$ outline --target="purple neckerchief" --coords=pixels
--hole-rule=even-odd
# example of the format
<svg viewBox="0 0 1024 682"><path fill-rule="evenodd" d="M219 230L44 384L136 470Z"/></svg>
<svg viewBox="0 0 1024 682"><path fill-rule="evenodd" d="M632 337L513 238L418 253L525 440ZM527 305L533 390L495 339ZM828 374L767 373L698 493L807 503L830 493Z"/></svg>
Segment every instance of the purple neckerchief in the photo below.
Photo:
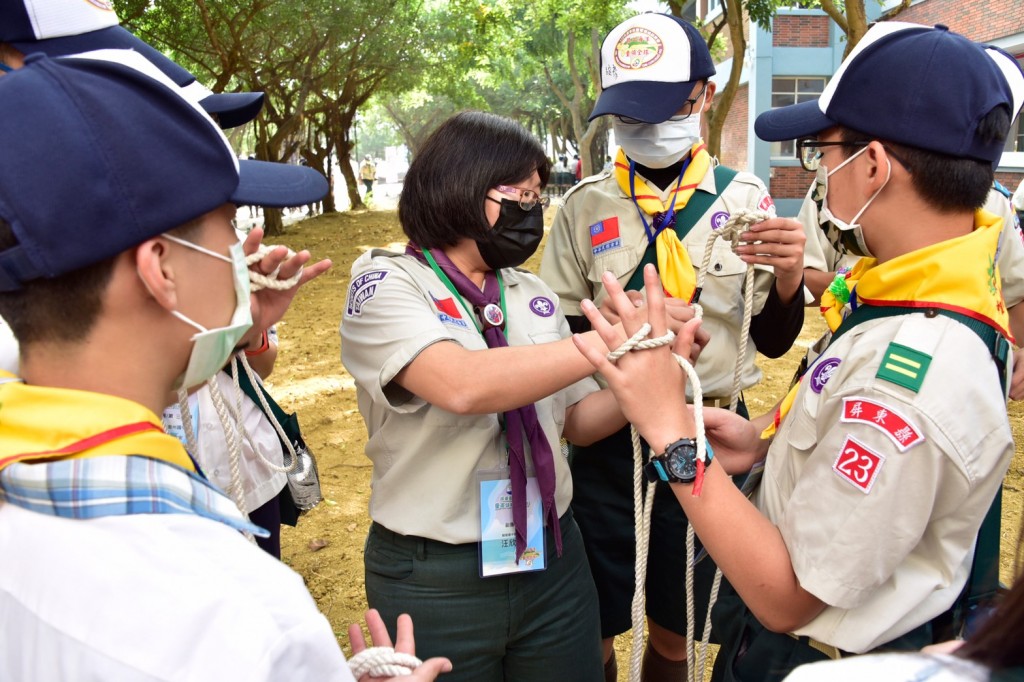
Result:
<svg viewBox="0 0 1024 682"><path fill-rule="evenodd" d="M526 548L526 468L523 432L528 440L542 500L543 518L547 519L554 534L557 554L561 557L562 545L555 496L555 479L553 453L538 418L535 405L531 403L504 413L509 451L509 463L511 478L513 520L515 529L517 562ZM496 274L492 271L486 272L483 292L463 272L461 272L441 249L435 249L430 252L440 268L448 277L456 289L473 308L483 330L483 336L489 348L507 347L508 343L501 326L493 326L482 313L487 304L500 304L501 293ZM406 254L427 262L419 247L410 242L406 248Z"/></svg>

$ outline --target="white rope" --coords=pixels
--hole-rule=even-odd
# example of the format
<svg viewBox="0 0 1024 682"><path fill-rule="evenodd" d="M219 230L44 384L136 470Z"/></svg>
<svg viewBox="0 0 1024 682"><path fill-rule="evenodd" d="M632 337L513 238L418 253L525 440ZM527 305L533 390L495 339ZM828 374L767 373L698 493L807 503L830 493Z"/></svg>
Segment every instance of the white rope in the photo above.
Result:
<svg viewBox="0 0 1024 682"><path fill-rule="evenodd" d="M212 401L216 412L221 423L226 440L228 455L230 479L226 492L233 498L241 514L248 519L248 511L246 507L240 469L241 453L241 442L235 426L241 422L238 417L231 414L218 385L216 375L207 380L206 384L209 389ZM255 543L255 538L250 532L244 531L245 538Z"/></svg>
<svg viewBox="0 0 1024 682"><path fill-rule="evenodd" d="M636 541L635 585L632 612L632 643L629 680L635 682L640 681L645 609L644 588L649 551L650 521L655 486L649 484L646 499L641 501L642 457L639 436L635 428L631 426L634 454L634 509ZM716 569L699 650L695 646L694 578L695 534L692 525L688 524L686 540L687 564L685 579L687 610L687 678L692 682L703 682L711 628L711 611L718 597L722 575L720 569ZM698 291L702 289L711 260L714 243L720 238L730 241L733 249L740 243L740 236L751 225L773 217L775 213L741 208L734 212L727 222L709 235L696 283ZM741 389L742 371L746 356L753 305L753 287L754 269L748 265L745 275L743 320L729 409L735 413ZM686 359L674 354L676 360L686 373L694 395L694 418L696 423L697 460L706 460L706 442L703 415L703 396L700 381L693 367ZM672 343L674 336L671 332L657 339L644 340L650 331L650 326L646 324L619 348L607 354L610 361L614 361L630 350L652 348ZM693 305L695 317L702 319L704 310L698 301Z"/></svg>
<svg viewBox="0 0 1024 682"><path fill-rule="evenodd" d="M265 288L280 290L286 290L290 289L298 284L303 272L302 268L290 278L283 280L278 279L280 265L267 276L252 269L252 266L260 261L269 253L277 247L264 244L260 244L257 251L246 257L246 263L249 268L249 276L251 287L251 291L255 292ZM288 253L289 258L295 254L289 248Z"/></svg>
<svg viewBox="0 0 1024 682"><path fill-rule="evenodd" d="M357 680L368 673L371 677L394 677L411 674L422 662L414 656L397 652L391 647L371 647L362 651L348 659L348 664L353 677Z"/></svg>
<svg viewBox="0 0 1024 682"><path fill-rule="evenodd" d="M298 467L298 458L291 440L285 433L283 428L274 415L263 393L259 388L259 380L252 369L243 353L239 353L232 357L232 366L236 396L240 407L243 394L239 381L240 371L244 371L253 387L266 416L275 429L280 441L285 444L291 461L284 465L277 465L266 458L260 449L256 447L241 418L238 421L240 430L247 439L253 451L264 466L273 471L278 472L290 473Z"/></svg>

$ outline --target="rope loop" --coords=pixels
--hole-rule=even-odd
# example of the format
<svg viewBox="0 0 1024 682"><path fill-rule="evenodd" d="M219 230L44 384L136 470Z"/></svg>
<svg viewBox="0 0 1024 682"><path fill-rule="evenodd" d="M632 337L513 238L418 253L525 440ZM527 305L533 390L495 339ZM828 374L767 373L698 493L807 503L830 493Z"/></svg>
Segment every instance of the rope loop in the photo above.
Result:
<svg viewBox="0 0 1024 682"><path fill-rule="evenodd" d="M353 677L357 680L368 673L372 677L394 677L411 674L422 662L413 655L396 652L392 647L369 647L348 659L348 664Z"/></svg>
<svg viewBox="0 0 1024 682"><path fill-rule="evenodd" d="M259 262L277 246L260 244L257 251L247 256L246 260L252 293L267 288L277 290L287 290L297 285L301 278L303 270L302 268L293 276L285 280L278 280L280 265L267 276L251 268ZM295 255L294 251L288 248L288 259Z"/></svg>

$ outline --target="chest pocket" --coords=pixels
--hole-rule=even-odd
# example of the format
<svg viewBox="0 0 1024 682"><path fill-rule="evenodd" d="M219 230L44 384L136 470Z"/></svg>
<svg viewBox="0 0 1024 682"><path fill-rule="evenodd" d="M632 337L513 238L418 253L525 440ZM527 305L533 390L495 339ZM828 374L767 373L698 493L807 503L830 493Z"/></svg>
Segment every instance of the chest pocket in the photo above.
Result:
<svg viewBox="0 0 1024 682"><path fill-rule="evenodd" d="M632 274L642 257L637 255L631 246L625 245L595 256L591 262L587 274L589 281L599 285L604 272L611 272L616 278L621 279Z"/></svg>
<svg viewBox="0 0 1024 682"><path fill-rule="evenodd" d="M707 277L727 277L746 274L747 265L732 250L731 244L728 240L718 239L714 244L707 272ZM687 251L694 267L698 272L703 262L706 247L706 243L702 241L698 243L687 244Z"/></svg>

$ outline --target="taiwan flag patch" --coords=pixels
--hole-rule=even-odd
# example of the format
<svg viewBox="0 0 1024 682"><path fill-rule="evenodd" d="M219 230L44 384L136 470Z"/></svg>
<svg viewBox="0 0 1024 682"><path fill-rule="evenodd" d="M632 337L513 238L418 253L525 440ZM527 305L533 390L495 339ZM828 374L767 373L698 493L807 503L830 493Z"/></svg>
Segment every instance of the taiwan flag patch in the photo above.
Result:
<svg viewBox="0 0 1024 682"><path fill-rule="evenodd" d="M463 327L468 327L467 323L462 318L458 306L452 297L439 299L432 294L430 294L433 303L439 314L438 317L443 323L448 323Z"/></svg>
<svg viewBox="0 0 1024 682"><path fill-rule="evenodd" d="M618 217L611 217L594 224L589 227L589 231L593 254L596 255L621 246Z"/></svg>

